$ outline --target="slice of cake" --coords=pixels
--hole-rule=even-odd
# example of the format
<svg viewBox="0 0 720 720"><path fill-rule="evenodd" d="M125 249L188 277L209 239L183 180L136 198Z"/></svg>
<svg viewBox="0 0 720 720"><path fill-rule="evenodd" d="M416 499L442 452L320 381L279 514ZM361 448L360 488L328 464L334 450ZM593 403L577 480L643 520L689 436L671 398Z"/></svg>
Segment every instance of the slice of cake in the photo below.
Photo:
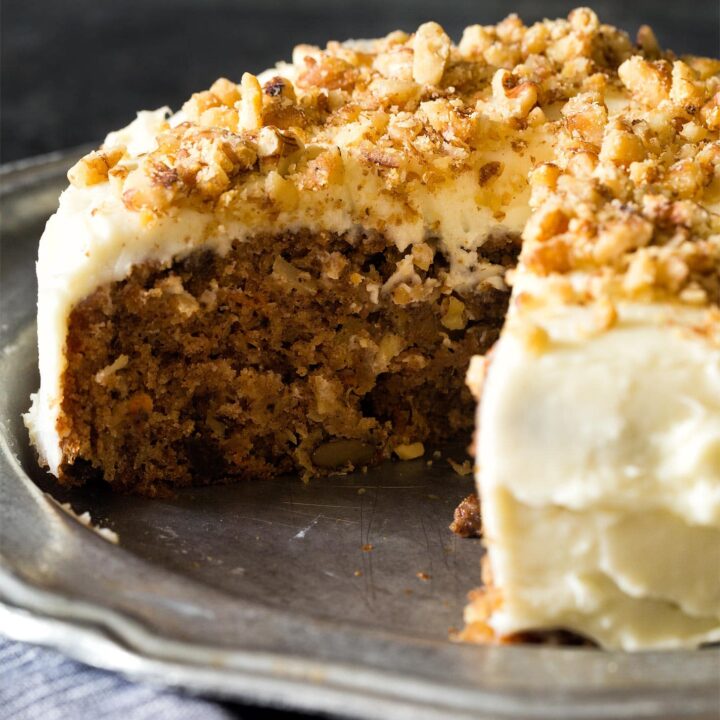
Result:
<svg viewBox="0 0 720 720"><path fill-rule="evenodd" d="M424 445L470 434L475 406L463 380L470 358L493 347L512 302L501 338L487 358L473 363L468 377L479 396L478 479L487 547L487 585L468 611L468 637L512 638L523 632L568 629L610 647L686 646L720 638L720 178L720 62L662 53L648 28L641 29L637 45L581 8L565 19L526 26L514 15L493 27L469 26L457 47L435 22L378 40L297 47L292 62L237 84L224 79L191 98L179 113L147 112L79 162L40 243L38 329L41 383L26 421L41 460L63 483L100 477L114 487L152 494L177 486L298 472L308 476L424 452Z"/></svg>
<svg viewBox="0 0 720 720"><path fill-rule="evenodd" d="M502 337L487 358L473 361L468 380L478 395L477 476L487 549L485 586L467 609L468 638L507 638L530 631L569 629L608 647L629 649L691 646L720 639L720 214L720 63L711 60L633 57L620 65L616 82L630 91L622 103L591 94L573 98L562 106L556 154L552 162L531 173L533 215L526 227L520 263L512 278L513 294Z"/></svg>

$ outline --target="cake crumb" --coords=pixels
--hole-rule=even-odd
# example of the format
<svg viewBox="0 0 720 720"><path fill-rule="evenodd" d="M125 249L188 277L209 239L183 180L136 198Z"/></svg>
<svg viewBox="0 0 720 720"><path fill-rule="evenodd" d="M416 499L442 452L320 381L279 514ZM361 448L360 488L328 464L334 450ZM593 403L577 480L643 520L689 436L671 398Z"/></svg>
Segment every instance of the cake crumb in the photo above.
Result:
<svg viewBox="0 0 720 720"><path fill-rule="evenodd" d="M90 513L87 510L80 514L75 512L70 503L58 503L59 507L69 515L73 517L86 527L94 532L105 540L113 544L119 544L119 535L111 529L106 527L101 527L93 523Z"/></svg>
<svg viewBox="0 0 720 720"><path fill-rule="evenodd" d="M473 493L463 499L454 511L454 519L448 528L454 533L464 538L477 537L482 537L482 523L479 500L477 494Z"/></svg>

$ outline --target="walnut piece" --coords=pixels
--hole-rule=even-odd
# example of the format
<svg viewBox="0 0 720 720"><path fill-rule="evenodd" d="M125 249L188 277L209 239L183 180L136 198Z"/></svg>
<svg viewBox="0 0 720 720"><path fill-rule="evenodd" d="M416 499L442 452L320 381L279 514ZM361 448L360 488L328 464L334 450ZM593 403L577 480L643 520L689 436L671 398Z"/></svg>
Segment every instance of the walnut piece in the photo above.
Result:
<svg viewBox="0 0 720 720"><path fill-rule="evenodd" d="M262 117L262 90L256 77L249 73L244 73L241 82L241 94L239 118L239 127L244 130L255 130L261 128L263 124Z"/></svg>
<svg viewBox="0 0 720 720"><path fill-rule="evenodd" d="M425 451L422 441L409 444L401 444L395 447L393 450L400 460L413 460L423 456Z"/></svg>
<svg viewBox="0 0 720 720"><path fill-rule="evenodd" d="M530 111L535 105L538 98L536 85L532 82L522 82L516 85L514 75L505 69L498 69L494 75L492 81L492 93L493 103L499 114L504 119L523 119L527 117Z"/></svg>
<svg viewBox="0 0 720 720"><path fill-rule="evenodd" d="M126 150L124 146L115 146L106 150L93 151L79 160L68 172L68 179L73 186L82 188L98 184L107 181L109 172L122 158Z"/></svg>
<svg viewBox="0 0 720 720"><path fill-rule="evenodd" d="M450 52L451 42L441 26L434 22L429 22L420 26L415 35L413 42L414 55L413 60L413 78L418 84L438 85L442 79Z"/></svg>

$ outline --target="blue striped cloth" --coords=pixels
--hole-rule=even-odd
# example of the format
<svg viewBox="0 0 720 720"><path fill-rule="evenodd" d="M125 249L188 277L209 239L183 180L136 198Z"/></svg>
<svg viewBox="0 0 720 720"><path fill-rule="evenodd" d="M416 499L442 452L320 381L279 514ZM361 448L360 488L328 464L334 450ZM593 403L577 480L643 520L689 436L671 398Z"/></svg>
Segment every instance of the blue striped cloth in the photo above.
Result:
<svg viewBox="0 0 720 720"><path fill-rule="evenodd" d="M89 667L69 659L56 651L0 638L0 720L82 720L88 719L131 720L257 720L271 717L300 718L294 714L254 708L243 708L190 696L174 691L128 681L119 675Z"/></svg>

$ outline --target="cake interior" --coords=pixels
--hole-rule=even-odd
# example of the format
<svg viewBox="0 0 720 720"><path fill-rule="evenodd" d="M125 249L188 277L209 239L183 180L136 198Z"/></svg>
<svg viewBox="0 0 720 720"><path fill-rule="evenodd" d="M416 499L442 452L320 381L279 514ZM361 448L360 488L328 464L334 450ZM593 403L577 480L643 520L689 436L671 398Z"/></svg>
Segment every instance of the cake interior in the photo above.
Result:
<svg viewBox="0 0 720 720"><path fill-rule="evenodd" d="M179 486L266 477L285 472L320 474L371 464L396 452L409 457L418 452L418 443L438 444L451 439L469 439L473 420L473 401L463 382L470 356L486 351L497 338L507 308L508 292L499 284L484 283L471 292L451 291L442 283L448 262L432 240L403 256L394 243L375 232L334 233L301 231L235 241L225 256L200 249L167 267L139 264L126 279L99 288L73 309L69 321L60 426L63 456L62 479L73 483L98 475L113 486L151 495ZM513 267L521 242L516 234L500 232L486 238L478 260ZM414 284L403 283L402 260L413 272Z"/></svg>

